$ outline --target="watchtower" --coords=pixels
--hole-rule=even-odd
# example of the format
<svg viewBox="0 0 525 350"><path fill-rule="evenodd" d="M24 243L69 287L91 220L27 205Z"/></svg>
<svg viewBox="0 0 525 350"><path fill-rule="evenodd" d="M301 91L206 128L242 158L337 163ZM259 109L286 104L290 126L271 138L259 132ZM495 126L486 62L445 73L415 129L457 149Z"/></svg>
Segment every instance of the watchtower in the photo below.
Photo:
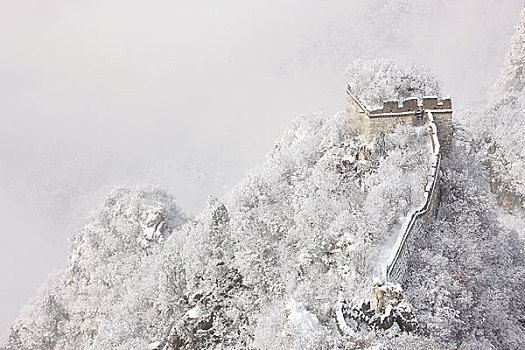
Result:
<svg viewBox="0 0 525 350"><path fill-rule="evenodd" d="M364 105L353 93L350 85L347 86L347 105L346 109L347 125L348 130L355 128L359 133L363 135L370 141L382 132L387 133L391 133L398 124L422 125L428 121L428 111L432 112L436 126L442 153L446 154L450 150L452 135L452 103L450 98L439 98L435 96L427 96L422 98L414 97L406 99L401 101L395 100L384 101L381 108L372 108Z"/></svg>

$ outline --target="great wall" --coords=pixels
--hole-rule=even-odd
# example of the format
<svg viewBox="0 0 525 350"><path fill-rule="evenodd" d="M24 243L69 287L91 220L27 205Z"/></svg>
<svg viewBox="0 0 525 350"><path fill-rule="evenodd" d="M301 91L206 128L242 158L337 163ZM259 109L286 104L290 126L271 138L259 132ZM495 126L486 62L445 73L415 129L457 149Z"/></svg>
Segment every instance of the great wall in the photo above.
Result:
<svg viewBox="0 0 525 350"><path fill-rule="evenodd" d="M425 185L424 202L417 208L411 211L405 219L398 234L389 256L383 266L381 280L388 282L401 284L405 282L411 248L436 211L438 203L440 168L441 157L450 151L452 139L452 104L450 98L440 99L436 97L411 98L400 101L384 101L381 108L372 108L364 105L353 93L349 84L346 91L348 95L346 113L348 130L353 129L371 141L381 133L387 133L392 132L398 124L410 124L416 126L425 125L428 129L432 147L431 172ZM381 282L374 285L371 301L362 301L352 304L345 300L339 302L336 308L336 322L341 333L346 335L353 334L346 320L351 320L352 323L364 323L371 327L388 329L396 322L401 330L414 330L417 326L415 319L403 301L402 291L394 290L398 287L388 288ZM392 312L392 308L385 308L385 301L397 309L401 306L400 311Z"/></svg>

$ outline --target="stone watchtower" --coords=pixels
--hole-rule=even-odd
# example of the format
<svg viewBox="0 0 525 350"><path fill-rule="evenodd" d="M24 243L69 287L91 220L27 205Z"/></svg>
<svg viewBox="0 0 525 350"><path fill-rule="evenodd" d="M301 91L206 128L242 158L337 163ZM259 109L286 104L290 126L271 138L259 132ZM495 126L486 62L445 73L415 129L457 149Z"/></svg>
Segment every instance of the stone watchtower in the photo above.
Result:
<svg viewBox="0 0 525 350"><path fill-rule="evenodd" d="M428 112L432 112L437 129L438 137L441 147L442 152L446 154L450 149L452 134L452 127L451 122L453 109L450 98L440 98L432 96L420 98L415 97L406 99L400 102L396 100L384 101L381 108L371 108L361 103L353 93L349 84L347 90L347 105L346 109L347 123L347 130L354 128L361 134L365 136L369 142L382 132L387 133L391 133L397 124L424 125L428 120Z"/></svg>

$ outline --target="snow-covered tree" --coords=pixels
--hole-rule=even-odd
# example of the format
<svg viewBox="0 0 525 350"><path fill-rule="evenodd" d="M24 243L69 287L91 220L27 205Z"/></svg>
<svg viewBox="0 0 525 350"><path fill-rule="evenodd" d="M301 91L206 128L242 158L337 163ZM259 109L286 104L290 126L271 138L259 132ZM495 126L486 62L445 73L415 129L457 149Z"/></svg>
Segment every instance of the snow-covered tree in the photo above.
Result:
<svg viewBox="0 0 525 350"><path fill-rule="evenodd" d="M464 112L459 117L463 117L470 144L471 152L475 154L480 161L486 165L491 174L491 183L492 191L498 195L499 202L509 208L524 210L525 192L525 140L523 136L525 132L525 81L523 77L525 62L525 9L524 9L511 42L499 77L488 97L488 102L484 109Z"/></svg>
<svg viewBox="0 0 525 350"><path fill-rule="evenodd" d="M409 67L402 67L393 59L378 58L370 60L364 60L360 59L356 60L348 66L345 72L345 76L348 80L353 92L357 95L363 103L372 106L380 105L384 100L401 100L409 97L438 96L441 94L440 83L434 73L428 69L420 65L415 64Z"/></svg>
<svg viewBox="0 0 525 350"><path fill-rule="evenodd" d="M523 243L516 232L505 228L498 221L498 215L493 203L489 201L488 177L479 163L460 147L445 163L446 170L442 184L442 200L436 220L427 228L422 240L418 241L412 256L410 276L406 291L418 313L418 317L432 335L451 348L470 349L478 348L489 349L520 349L525 338L524 316L525 310L525 292L522 287L525 283L525 257Z"/></svg>
<svg viewBox="0 0 525 350"><path fill-rule="evenodd" d="M525 7L521 13L515 32L511 40L500 75L493 87L492 94L492 99L496 100L507 94L522 93L525 87Z"/></svg>

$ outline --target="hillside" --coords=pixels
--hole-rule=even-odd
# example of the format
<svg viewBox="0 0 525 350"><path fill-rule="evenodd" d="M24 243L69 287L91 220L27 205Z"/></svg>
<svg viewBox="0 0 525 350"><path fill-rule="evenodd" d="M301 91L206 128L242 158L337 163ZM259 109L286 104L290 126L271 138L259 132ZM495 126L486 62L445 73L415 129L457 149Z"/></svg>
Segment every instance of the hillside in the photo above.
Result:
<svg viewBox="0 0 525 350"><path fill-rule="evenodd" d="M427 126L400 125L391 133L381 134L369 142L348 123L344 112L328 117L317 114L300 117L284 131L262 165L248 172L224 198L209 198L207 208L195 218L190 218L177 206L175 198L161 190L141 187L115 189L80 231L72 236L67 270L51 275L14 323L5 349L152 349L519 349L525 340L525 258L523 241L517 229L502 220L504 216L521 223L523 167L521 136L524 123L513 123L523 115L521 78L523 30L520 23L502 75L493 95L502 97L488 103L484 112L461 110L455 136L449 153L441 159L437 209L410 249L406 284L402 287L380 281L385 254L411 212L425 201L425 191L432 165L433 150ZM355 61L348 69L348 78L366 103L373 105L384 99L401 99L411 95L440 94L440 86L432 72L418 66L401 68L392 60ZM394 313L406 315L412 326L402 329L399 322L384 327L368 327L342 319L349 331L344 330L337 315L342 304L351 313L380 324ZM383 305L384 317L370 312L369 300L379 292L391 293L397 305Z"/></svg>
<svg viewBox="0 0 525 350"><path fill-rule="evenodd" d="M497 194L499 202L506 207L515 209L523 214L525 207L525 178L523 170L525 166L525 143L523 135L525 128L525 122L523 117L525 113L525 84L523 74L525 70L525 8L521 13L521 17L511 41L500 75L489 94L487 99L487 103L483 111L467 111L466 128L469 134L471 152L477 154L477 158L486 165L491 174L491 190Z"/></svg>

